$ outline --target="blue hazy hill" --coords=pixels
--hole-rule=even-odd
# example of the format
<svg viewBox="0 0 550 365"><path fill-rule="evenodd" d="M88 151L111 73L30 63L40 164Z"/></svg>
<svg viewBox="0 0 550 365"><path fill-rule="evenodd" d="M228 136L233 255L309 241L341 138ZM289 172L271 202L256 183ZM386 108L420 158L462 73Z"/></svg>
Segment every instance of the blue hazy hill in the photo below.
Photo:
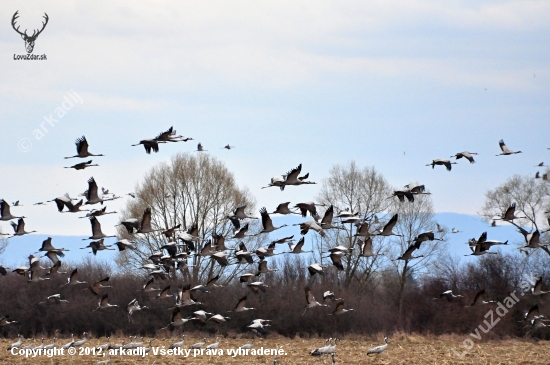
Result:
<svg viewBox="0 0 550 365"><path fill-rule="evenodd" d="M521 236L512 225L503 222L497 227L492 227L478 216L453 213L436 213L435 218L438 223L446 229L448 241L447 242L449 253L454 256L461 257L471 252L465 243L471 238L478 238L483 231L488 231L488 238L503 241L509 240L511 244L522 240ZM29 254L37 252L48 235L42 234L31 234L26 236L10 238L8 246L0 260L6 267L15 267L27 262ZM88 245L91 240L82 240L86 236L70 236L52 235L52 241L53 247L69 249L64 260L76 262L87 256L91 256L91 249L81 250L80 248ZM291 225L305 220L298 216L273 216L273 225L290 225L272 233L272 239L294 234L297 238L299 235L298 228ZM103 260L114 259L119 251L103 251L97 254ZM116 238L108 238L104 243L109 244L116 242ZM510 247L503 247L504 251L516 249L515 244ZM457 229L461 232L454 234L450 233L452 227ZM311 240L306 239L306 247Z"/></svg>
<svg viewBox="0 0 550 365"><path fill-rule="evenodd" d="M4 266L12 268L27 263L28 256L37 252L42 245L42 242L50 236L42 234L30 234L25 236L9 238L7 247L0 260ZM68 260L75 262L81 261L82 257L92 256L90 248L82 250L80 248L87 246L91 240L81 240L87 236L70 236L52 235L52 245L57 248L64 248L69 250L61 260L63 261ZM119 250L113 251L101 251L98 255L100 254L102 259L114 258ZM116 238L108 238L104 243L108 244L116 242ZM42 251L38 254L34 255L38 257L43 255Z"/></svg>
<svg viewBox="0 0 550 365"><path fill-rule="evenodd" d="M515 243L523 240L522 236L518 233L516 228L512 225L501 221L497 221L498 227L491 227L491 225L478 216L464 214L450 213L436 213L436 221L446 229L448 242L448 249L450 254L454 256L461 256L472 253L466 243L470 238L478 238L486 230L489 240L509 241L510 247L498 246L505 250L512 250L516 249ZM453 227L461 232L454 234L450 233Z"/></svg>

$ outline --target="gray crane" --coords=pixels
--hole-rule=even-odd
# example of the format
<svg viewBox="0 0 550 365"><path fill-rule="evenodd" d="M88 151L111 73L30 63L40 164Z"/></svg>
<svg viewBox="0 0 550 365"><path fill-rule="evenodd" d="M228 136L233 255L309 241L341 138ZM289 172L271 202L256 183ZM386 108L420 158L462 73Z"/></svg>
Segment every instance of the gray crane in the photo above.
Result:
<svg viewBox="0 0 550 365"><path fill-rule="evenodd" d="M485 289L480 289L482 290L478 291L471 305L466 307L470 307L484 305L492 303L498 303L495 301L485 301L484 299L485 293Z"/></svg>
<svg viewBox="0 0 550 365"><path fill-rule="evenodd" d="M36 232L38 232L34 230L32 231L25 231L25 223L23 218L19 218L18 223L10 222L10 224L13 228L15 233L11 236L13 237L17 236L21 236L32 233Z"/></svg>
<svg viewBox="0 0 550 365"><path fill-rule="evenodd" d="M58 254L63 251L69 251L68 249L62 248L56 248L53 246L52 245L51 240L52 242L52 237L48 237L47 239L43 241L41 248L36 252L34 253L43 252L47 252L52 251L57 253Z"/></svg>
<svg viewBox="0 0 550 365"><path fill-rule="evenodd" d="M19 323L16 321L10 321L9 319L9 315L6 315L0 318L0 327L3 327L12 324Z"/></svg>
<svg viewBox="0 0 550 365"><path fill-rule="evenodd" d="M286 202L279 204L274 212L270 213L271 214L280 214L284 215L293 214L300 214L300 213L293 211L288 207L290 203L291 202Z"/></svg>
<svg viewBox="0 0 550 365"><path fill-rule="evenodd" d="M58 305L64 303L70 303L68 302L70 301L61 299L61 294L55 294L47 297L45 301L39 302L39 304L54 304Z"/></svg>
<svg viewBox="0 0 550 365"><path fill-rule="evenodd" d="M385 254L383 253L378 253L373 251L373 244L372 237L368 237L363 241L357 241L357 242L360 246L361 250L359 256L360 257L371 257L381 255L381 256L385 256Z"/></svg>
<svg viewBox="0 0 550 365"><path fill-rule="evenodd" d="M208 318L206 322L210 321L214 322L218 324L220 323L227 322L225 321L232 319L229 317L225 317L219 314L214 314L216 315L213 315L209 318Z"/></svg>
<svg viewBox="0 0 550 365"><path fill-rule="evenodd" d="M81 218L88 218L93 216L96 217L108 214L115 214L118 212L114 211L110 212L106 212L107 207L106 206L101 209L93 209L83 217L78 217Z"/></svg>
<svg viewBox="0 0 550 365"><path fill-rule="evenodd" d="M240 220L247 219L259 219L256 217L250 216L245 212L246 206L247 205L243 205L238 207L234 210L233 215L228 217L229 219L234 218L236 218Z"/></svg>
<svg viewBox="0 0 550 365"><path fill-rule="evenodd" d="M91 224L92 232L92 236L82 239L85 240L91 239L93 240L97 240L105 238L116 237L116 235L106 235L102 232L101 227L101 225L97 218L93 216L89 218Z"/></svg>
<svg viewBox="0 0 550 365"><path fill-rule="evenodd" d="M342 301L338 302L333 312L327 315L341 315L348 312L355 310L353 309L345 309L344 306L344 300L340 300Z"/></svg>
<svg viewBox="0 0 550 365"><path fill-rule="evenodd" d="M100 292L101 288L112 288L112 286L104 285L105 283L109 282L110 277L105 277L105 278L101 280L96 282L88 287L87 289L88 289L95 295L100 295ZM86 289L82 289L85 290L86 290Z"/></svg>
<svg viewBox="0 0 550 365"><path fill-rule="evenodd" d="M206 343L206 338L203 338L203 341L201 342L196 343L191 345L190 347L189 345L189 349L199 349L203 347Z"/></svg>
<svg viewBox="0 0 550 365"><path fill-rule="evenodd" d="M113 245L104 245L104 240L103 238L97 241L92 241L88 246L80 248L80 249L84 249L91 248L94 255L96 255L98 251L107 250L117 250L113 248L108 248L112 246Z"/></svg>
<svg viewBox="0 0 550 365"><path fill-rule="evenodd" d="M308 202L297 203L294 207L299 209L302 216L302 217L306 217L308 212L309 212L311 217L314 217L315 220L319 219L319 216L316 209L317 206L324 206L323 204L319 204L315 203L312 201L306 201Z"/></svg>
<svg viewBox="0 0 550 365"><path fill-rule="evenodd" d="M288 242L288 247L289 245L290 252L286 252L292 254L296 254L312 252L314 251L310 250L305 251L302 249L304 245L305 241L305 237L302 237L298 242L296 245L292 245L292 243L290 242Z"/></svg>
<svg viewBox="0 0 550 365"><path fill-rule="evenodd" d="M454 301L452 300L455 298L460 298L464 297L461 295L457 295L453 294L452 290L447 290L439 295L437 298L432 298L435 300L440 300L438 299L446 298L448 302Z"/></svg>
<svg viewBox="0 0 550 365"><path fill-rule="evenodd" d="M92 160L89 160L89 161L76 164L72 166L64 167L65 168L73 168L76 170L82 170L88 167L96 166L100 166L97 164L92 164Z"/></svg>
<svg viewBox="0 0 550 365"><path fill-rule="evenodd" d="M393 215L393 216L383 228L383 229L379 231L374 235L381 236L399 236L404 237L402 236L404 235L393 232L393 229L397 222L398 218L398 214L397 213Z"/></svg>
<svg viewBox="0 0 550 365"><path fill-rule="evenodd" d="M220 343L219 341L219 337L217 335L216 340L217 341L207 346L206 347L207 350L214 350L218 348Z"/></svg>
<svg viewBox="0 0 550 365"><path fill-rule="evenodd" d="M139 311L148 308L147 306L140 306L136 298L135 297L125 308L126 313L127 311L129 322L132 322L132 315L137 311Z"/></svg>
<svg viewBox="0 0 550 365"><path fill-rule="evenodd" d="M257 235L265 233L269 233L281 228L288 226L285 224L282 225L277 227L273 226L272 221L265 207L264 207L260 209L260 211L262 222L263 230L256 234Z"/></svg>
<svg viewBox="0 0 550 365"><path fill-rule="evenodd" d="M154 230L151 226L151 216L152 212L150 207L147 207L144 212L142 218L139 229L137 229L136 233L142 233L142 234L146 233L150 233L155 232L160 230Z"/></svg>
<svg viewBox="0 0 550 365"><path fill-rule="evenodd" d="M518 154L523 152L521 151L513 151L508 148L504 142L502 138L499 142L499 146L502 152L496 156L507 155Z"/></svg>
<svg viewBox="0 0 550 365"><path fill-rule="evenodd" d="M67 283L63 284L61 287L69 285L86 284L88 283L85 281L78 281L78 272L76 267L71 273L70 277L67 279Z"/></svg>
<svg viewBox="0 0 550 365"><path fill-rule="evenodd" d="M88 189L85 193L85 195L84 195L87 200L85 204L87 205L91 205L99 203L103 204L105 201L109 201L118 199L121 197L117 196L113 196L109 198L104 198L99 196L98 193L98 187L96 182L94 178L90 177L88 180Z"/></svg>
<svg viewBox="0 0 550 365"><path fill-rule="evenodd" d="M493 218L493 220L503 220L508 222L512 222L515 219L522 219L527 217L519 217L515 216L516 203L512 203L507 209L503 216L498 218Z"/></svg>
<svg viewBox="0 0 550 365"><path fill-rule="evenodd" d="M543 280L542 277L539 277L536 282L533 288L531 288L531 292L532 294L537 296L545 294L550 293L550 291L542 291Z"/></svg>
<svg viewBox="0 0 550 365"><path fill-rule="evenodd" d="M24 216L13 216L10 212L10 205L3 199L1 200L0 201L0 221L8 221L14 219L27 218Z"/></svg>
<svg viewBox="0 0 550 365"><path fill-rule="evenodd" d="M314 296L313 295L310 287L305 287L305 292L306 300L307 304L302 314L302 316L306 314L307 309L317 307L324 307L328 306L327 304L323 304L316 301Z"/></svg>
<svg viewBox="0 0 550 365"><path fill-rule="evenodd" d="M385 344L383 345L377 346L373 348L368 349L367 352L367 356L371 354L375 354L378 356L387 349L388 345L388 339L385 335L384 340Z"/></svg>
<svg viewBox="0 0 550 365"><path fill-rule="evenodd" d="M8 351L12 349L18 349L22 345L24 338L22 335L18 334L17 337L18 337L18 341L13 343L9 345L7 349Z"/></svg>
<svg viewBox="0 0 550 365"><path fill-rule="evenodd" d="M300 232L302 235L306 235L310 229L311 229L317 232L322 237L326 237L326 234L321 226L314 220L310 220L310 221L303 222L298 224L294 224L293 226L299 226L300 228Z"/></svg>
<svg viewBox="0 0 550 365"><path fill-rule="evenodd" d="M321 220L320 225L323 230L332 229L346 229L342 226L337 226L333 224L334 209L333 205L330 205L328 209L326 210L322 219Z"/></svg>
<svg viewBox="0 0 550 365"><path fill-rule="evenodd" d="M465 151L457 153L454 155L449 157L455 157L456 160L463 158L467 159L471 164L475 163L475 161L473 157L473 155L478 155L478 153L477 153Z"/></svg>
<svg viewBox="0 0 550 365"><path fill-rule="evenodd" d="M247 296L245 296L241 298L235 307L233 311L236 312L242 312L256 309L257 308L246 307Z"/></svg>
<svg viewBox="0 0 550 365"><path fill-rule="evenodd" d="M173 349L180 348L185 344L185 335L182 335L182 340L171 344L169 347L169 349Z"/></svg>
<svg viewBox="0 0 550 365"><path fill-rule="evenodd" d="M435 166L436 165L442 165L446 167L447 171L451 171L452 167L452 164L457 164L457 162L452 162L449 160L439 159L435 159L430 163L425 165L428 166L432 166L432 170Z"/></svg>
<svg viewBox="0 0 550 365"><path fill-rule="evenodd" d="M94 311L114 307L118 307L118 305L114 304L114 305L109 303L108 294L104 294L98 303L98 307L92 311Z"/></svg>
<svg viewBox="0 0 550 365"><path fill-rule="evenodd" d="M105 156L102 154L93 154L88 151L89 146L85 136L80 137L82 138L77 138L75 142L77 153L78 154L73 156L67 157L65 157L65 159L74 158L85 158L93 156Z"/></svg>

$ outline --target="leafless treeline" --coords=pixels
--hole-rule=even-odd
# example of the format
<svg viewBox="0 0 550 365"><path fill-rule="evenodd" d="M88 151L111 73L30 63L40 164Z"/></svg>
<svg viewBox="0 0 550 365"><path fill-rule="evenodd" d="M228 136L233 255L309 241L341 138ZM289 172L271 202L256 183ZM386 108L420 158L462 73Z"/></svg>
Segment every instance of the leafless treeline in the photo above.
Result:
<svg viewBox="0 0 550 365"><path fill-rule="evenodd" d="M78 267L79 280L89 283L59 288L67 280L66 275L53 276L44 281L28 283L26 277L12 274L0 278L0 315L7 314L18 323L3 328L4 335L20 333L28 337L38 333L51 334L56 330L63 334L88 332L101 337L119 331L132 335L163 335L158 330L169 325L177 288L186 284L198 285L219 274L223 287L209 289L211 293L195 292L196 299L205 305L182 307L185 318L200 309L232 318L225 324L189 322L183 325L183 331L244 332L252 319L263 318L273 320L268 332L289 336L302 335L340 336L347 333L372 334L399 330L423 333L470 333L484 320L492 305L468 308L478 290L485 289L487 300L500 301L514 291L519 293L523 284L533 285L536 277L541 276L548 285L550 256L540 249L530 249L528 257L516 250L500 250L500 254L477 257L461 264L446 253L446 234L437 230L433 212L432 196L428 192L416 195L413 202L400 202L391 194L396 192L375 168L358 168L354 162L333 167L315 199L321 216L331 206L338 212L348 210L357 220L350 223L334 220L337 228L325 230L325 238L310 232L306 237L313 250L313 254L279 255L267 258L269 267L279 271L261 275L261 279L268 287L266 293L253 294L237 277L244 272L256 273L257 263L222 266L205 255L196 254L204 248L216 248L215 236L227 237L226 251L230 252L242 239L250 252L281 236L254 235L261 230L259 220L242 220L241 225L250 224L250 233L241 239L233 239L234 228L227 218L237 206L247 205L246 211L255 216L255 200L247 189L238 187L233 176L220 161L206 155L179 154L173 157L170 164L161 164L148 172L143 182L136 187L136 199L130 201L120 220L140 217L147 208L152 209L151 220L155 233L130 234L121 226L118 237L135 240L137 250L124 250L113 263L101 261L100 254L78 263L63 262L62 272ZM483 214L487 219L502 214L513 201L528 218L514 224L535 230L545 224L541 214L549 210L548 186L515 176L502 186L487 193ZM550 314L546 297L526 294L486 337L525 335L527 322L521 322L523 312L538 303L542 314ZM164 266L168 279L155 281L155 288L162 289L170 285L174 298L154 299L155 293L144 293L139 290L150 278L141 266L150 262L150 256L163 250L163 245L178 242L178 256L170 254ZM311 287L316 300L322 302L323 291L331 290L354 312L340 316L329 316L336 303L327 301L328 306L309 310L302 316L306 303L304 291L305 286ZM179 239L163 235L162 231L177 225L184 229L197 225L199 239L194 250L184 250ZM119 306L94 312L100 297L93 294L86 286L108 276L111 287L101 291L109 294L109 302ZM412 260L397 260L420 233L433 230L439 239L422 243L419 257ZM331 266L326 251L338 245L352 250L342 257L343 271ZM357 234L364 223L369 224L374 255L361 256L361 243L367 239ZM400 216L394 230L399 236L384 236L376 234L395 213ZM124 307L135 298L148 308L133 314L134 321L129 323ZM326 273L312 278L304 267L315 262L327 264ZM243 313L228 313L244 295L248 295L247 307L257 308ZM70 303L55 305L38 304L57 292ZM433 300L448 289L463 296L450 302L444 299ZM189 260L189 272L180 272L180 262ZM532 335L545 336L547 331L535 331ZM546 242L548 234L542 232L541 241ZM277 252L287 251L277 245ZM301 237L298 229L294 236Z"/></svg>
<svg viewBox="0 0 550 365"><path fill-rule="evenodd" d="M517 255L493 255L459 266L450 258L444 262L430 275L411 275L404 294L402 320L398 317L401 285L399 277L393 270L379 271L380 280L371 282L359 290L357 281L346 287L337 288L337 276L331 271L316 279L311 287L317 299L321 301L324 290L333 290L338 297L346 298L346 307L355 309L351 316L328 316L334 307L334 302L328 308L313 308L302 315L305 304L304 288L310 279L307 271L298 269L306 263L299 257L283 257L273 264L281 270L268 275L264 280L269 287L267 293L249 294L247 305L258 309L244 313L227 313L248 290L243 284L234 283L222 288L213 288L211 293L197 293L196 298L207 305L186 307L182 311L190 317L193 311L200 309L229 316L231 320L221 325L209 323L205 325L191 322L183 326L183 331L202 331L214 333L245 332L245 327L253 318L269 318L274 322L269 332L288 336L303 335L327 335L391 333L396 330L421 333L470 333L482 322L490 306L466 308L480 288L486 289L488 299L499 301L514 291L521 293L520 286L526 274L538 268L517 266ZM102 289L109 294L110 302L121 307L92 312L99 298L90 292L85 284L60 288L67 278L62 276L38 283L28 283L24 277L11 273L0 280L0 308L20 323L3 328L4 337L20 333L28 337L38 334L52 335L55 330L65 335L86 331L98 336L105 336L118 331L133 335L169 335L158 330L168 324L171 312L166 309L173 305L175 299L152 299L156 295L138 292L147 278L122 273L111 277L109 283L113 288ZM514 335L521 336L525 334L525 322L520 322L523 312L535 304L540 304L541 312L550 315L550 308L546 308L546 299L526 294L510 312L486 337L491 338ZM106 263L90 261L78 264L80 280L94 282L116 271ZM133 323L128 321L124 308L134 297L149 308L135 314ZM69 303L54 305L37 304L53 293L60 293ZM446 299L433 300L448 288L465 296L449 303ZM534 336L548 336L546 331L538 331ZM163 287L169 283L159 281L156 286ZM550 280L550 273L545 271L543 277ZM547 266L548 260L541 258Z"/></svg>

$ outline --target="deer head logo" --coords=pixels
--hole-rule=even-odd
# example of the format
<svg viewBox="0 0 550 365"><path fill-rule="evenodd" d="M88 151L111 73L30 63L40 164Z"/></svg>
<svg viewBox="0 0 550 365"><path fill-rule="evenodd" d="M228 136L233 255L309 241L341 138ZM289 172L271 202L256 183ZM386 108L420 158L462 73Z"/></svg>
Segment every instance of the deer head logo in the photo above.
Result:
<svg viewBox="0 0 550 365"><path fill-rule="evenodd" d="M35 41L39 34L43 31L47 24L49 19L48 14L47 16L46 12L43 18L45 18L45 22L43 22L42 29L38 30L34 30L32 35L30 37L27 33L27 29L23 32L19 31L19 25L16 29L16 20L19 16L17 10L11 20L12 26L16 32L20 34L22 38L25 42L25 47L28 54L32 53L34 47Z"/></svg>

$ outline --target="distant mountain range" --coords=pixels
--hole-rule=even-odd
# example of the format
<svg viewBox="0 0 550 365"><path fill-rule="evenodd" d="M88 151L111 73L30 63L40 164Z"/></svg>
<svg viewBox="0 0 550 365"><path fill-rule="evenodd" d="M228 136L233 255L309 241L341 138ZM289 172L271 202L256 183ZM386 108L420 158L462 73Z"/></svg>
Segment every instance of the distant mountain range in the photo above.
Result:
<svg viewBox="0 0 550 365"><path fill-rule="evenodd" d="M482 232L487 231L489 239L494 239L504 241L508 240L511 247L502 247L503 250L512 250L517 249L515 243L522 241L522 237L512 225L503 222L497 227L492 227L478 216L453 213L436 213L436 221L448 231L448 247L451 254L463 258L463 255L471 253L466 242L471 238L478 238ZM0 262L6 267L13 268L26 263L28 255L37 251L48 235L44 234L31 234L26 236L10 238L8 247L0 258ZM89 244L90 240L81 240L87 236L67 236L53 235L52 244L56 247L63 247L69 249L63 261L77 262L87 256L91 256L91 249L81 250L80 248ZM274 224L293 223L302 219L294 215L293 217L273 217ZM98 256L103 260L113 258L117 255L118 251L106 251L98 252ZM297 228L286 227L284 232L296 232ZM450 233L453 227L461 232L454 234ZM107 239L106 244L114 243L115 238ZM280 235L275 233L272 237L276 238Z"/></svg>
<svg viewBox="0 0 550 365"><path fill-rule="evenodd" d="M498 246L505 250L510 250L517 249L515 243L522 242L523 239L514 226L505 222L497 221L498 227L491 227L491 225L478 216L464 214L450 213L437 213L436 218L437 222L446 229L448 241L449 254L464 257L462 256L472 253L466 243L470 238L478 238L483 232L487 231L488 239L492 240L507 241L513 247ZM461 232L455 234L450 233L453 227Z"/></svg>

